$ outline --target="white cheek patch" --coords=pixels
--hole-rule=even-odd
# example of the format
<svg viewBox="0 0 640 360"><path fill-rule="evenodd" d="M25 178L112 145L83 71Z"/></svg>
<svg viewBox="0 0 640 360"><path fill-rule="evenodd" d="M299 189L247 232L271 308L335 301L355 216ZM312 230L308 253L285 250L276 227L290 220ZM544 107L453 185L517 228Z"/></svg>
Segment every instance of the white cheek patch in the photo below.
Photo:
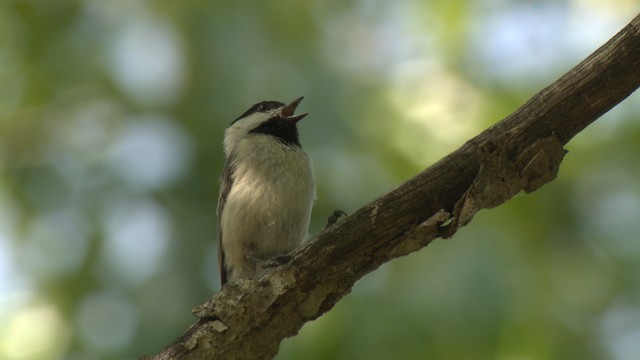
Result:
<svg viewBox="0 0 640 360"><path fill-rule="evenodd" d="M231 153L235 151L235 147L239 144L242 139L246 137L249 132L277 114L280 110L279 109L264 113L255 113L238 120L225 130L224 143L225 154L228 156Z"/></svg>
<svg viewBox="0 0 640 360"><path fill-rule="evenodd" d="M238 120L232 125L228 128L234 128L241 129L248 132L254 129L262 123L275 116L280 110L274 110L269 112L264 113L260 112L258 113L254 113L244 118Z"/></svg>

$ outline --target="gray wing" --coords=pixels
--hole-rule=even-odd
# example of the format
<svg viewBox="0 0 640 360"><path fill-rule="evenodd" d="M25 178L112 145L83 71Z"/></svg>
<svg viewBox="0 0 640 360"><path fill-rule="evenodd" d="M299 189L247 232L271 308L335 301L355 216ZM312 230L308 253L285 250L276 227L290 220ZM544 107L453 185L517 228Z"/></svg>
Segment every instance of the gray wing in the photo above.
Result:
<svg viewBox="0 0 640 360"><path fill-rule="evenodd" d="M222 228L221 219L224 206L233 183L234 163L234 158L231 153L227 159L226 159L220 179L220 187L217 208L217 218L218 240L218 265L220 276L221 286L227 282L227 271L225 265L224 252L222 246Z"/></svg>

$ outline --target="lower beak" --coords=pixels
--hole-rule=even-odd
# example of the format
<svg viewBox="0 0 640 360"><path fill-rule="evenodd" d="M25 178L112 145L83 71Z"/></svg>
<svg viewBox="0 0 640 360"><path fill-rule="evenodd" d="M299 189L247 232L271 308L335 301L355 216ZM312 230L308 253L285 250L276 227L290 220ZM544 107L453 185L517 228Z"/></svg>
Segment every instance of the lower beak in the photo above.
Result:
<svg viewBox="0 0 640 360"><path fill-rule="evenodd" d="M299 104L303 99L303 97L298 98L287 105L281 110L281 114L283 115L284 119L290 122L295 124L296 123L303 118L308 115L307 113L299 114L298 115L294 115L295 110Z"/></svg>

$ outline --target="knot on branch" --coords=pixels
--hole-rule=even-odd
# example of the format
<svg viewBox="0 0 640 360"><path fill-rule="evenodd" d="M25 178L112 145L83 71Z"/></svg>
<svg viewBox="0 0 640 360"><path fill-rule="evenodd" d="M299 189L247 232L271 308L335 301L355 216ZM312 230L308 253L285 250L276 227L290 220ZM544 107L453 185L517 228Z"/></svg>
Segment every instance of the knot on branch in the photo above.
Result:
<svg viewBox="0 0 640 360"><path fill-rule="evenodd" d="M528 193L532 192L556 178L560 164L566 152L556 135L553 134L545 138L540 138L518 152L515 158L509 155L509 147L514 145L509 142L498 144L491 142L485 142L479 146L478 156L480 164L478 172L472 183L455 205L453 213L453 221L442 236L448 239L461 227L469 223L475 214L482 209L495 207L505 202L522 190Z"/></svg>

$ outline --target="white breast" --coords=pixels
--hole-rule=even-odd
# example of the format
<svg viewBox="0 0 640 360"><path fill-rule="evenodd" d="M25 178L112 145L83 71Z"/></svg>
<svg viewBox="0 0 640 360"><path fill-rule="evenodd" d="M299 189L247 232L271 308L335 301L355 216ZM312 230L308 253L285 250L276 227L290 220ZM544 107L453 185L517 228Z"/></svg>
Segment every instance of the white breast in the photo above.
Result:
<svg viewBox="0 0 640 360"><path fill-rule="evenodd" d="M231 278L244 277L242 273L246 272L253 273L253 264L248 258L267 259L279 254L290 252L305 238L308 230L312 205L315 197L315 185L310 160L307 154L299 147L286 145L271 136L259 134L250 134L238 142L233 150L236 165L233 177L233 185L228 195L221 218L222 234L222 245L227 263L231 269Z"/></svg>

